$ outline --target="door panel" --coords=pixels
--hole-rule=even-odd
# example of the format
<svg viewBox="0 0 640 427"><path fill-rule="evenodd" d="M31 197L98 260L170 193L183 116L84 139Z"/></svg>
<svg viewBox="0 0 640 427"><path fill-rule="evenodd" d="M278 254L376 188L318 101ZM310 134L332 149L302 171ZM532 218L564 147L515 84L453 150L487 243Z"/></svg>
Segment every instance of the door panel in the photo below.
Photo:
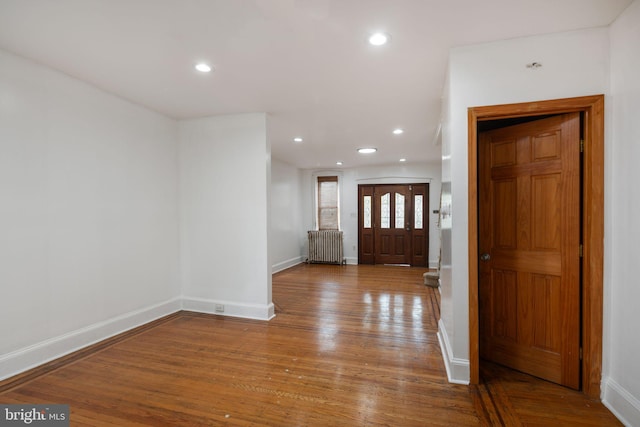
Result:
<svg viewBox="0 0 640 427"><path fill-rule="evenodd" d="M579 153L580 119L578 112L482 133L479 137L479 165L480 169L479 196L479 251L486 256L479 261L480 353L482 357L572 388L579 388L579 349L580 283L579 278L580 210L579 185L580 157Z"/></svg>
<svg viewBox="0 0 640 427"><path fill-rule="evenodd" d="M410 227L406 217L405 212L409 211L410 189L408 185L379 185L374 188L374 201L378 202L378 209L374 209L374 222L381 225L374 230L376 240L381 243L376 249L374 262L382 264L411 264L409 243Z"/></svg>
<svg viewBox="0 0 640 427"><path fill-rule="evenodd" d="M412 212L409 212L409 220L411 224L411 236L413 240L411 246L411 265L428 267L428 214L429 186L426 184L416 184L411 186L411 206Z"/></svg>
<svg viewBox="0 0 640 427"><path fill-rule="evenodd" d="M373 186L366 186L360 185L358 188L358 204L359 208L358 213L359 232L358 253L359 263L368 264L374 264L375 253L374 252L374 234L373 203Z"/></svg>

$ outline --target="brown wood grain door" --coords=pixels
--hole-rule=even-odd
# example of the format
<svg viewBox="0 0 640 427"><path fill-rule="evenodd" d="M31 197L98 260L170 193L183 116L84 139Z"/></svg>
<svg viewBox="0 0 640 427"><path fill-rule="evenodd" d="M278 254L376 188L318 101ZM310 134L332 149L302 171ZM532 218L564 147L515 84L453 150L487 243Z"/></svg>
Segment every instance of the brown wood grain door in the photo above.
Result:
<svg viewBox="0 0 640 427"><path fill-rule="evenodd" d="M411 232L410 231L411 241L411 260L410 262L412 266L428 266L428 243L429 239L428 214L429 186L426 184L414 184L409 186L411 193L411 209L409 221Z"/></svg>
<svg viewBox="0 0 640 427"><path fill-rule="evenodd" d="M410 253L410 245L411 241L409 217L411 200L409 186L405 185L377 185L374 190L374 198L376 206L374 212L375 232L375 255L376 263L383 264L410 264L411 260Z"/></svg>
<svg viewBox="0 0 640 427"><path fill-rule="evenodd" d="M426 267L428 263L428 245L429 229L428 214L429 184L407 184L381 185L358 185L358 192L358 219L359 227L358 244L358 262L362 264L406 264Z"/></svg>
<svg viewBox="0 0 640 427"><path fill-rule="evenodd" d="M479 254L480 357L578 390L580 384L580 113L571 113L481 133L479 139Z"/></svg>
<svg viewBox="0 0 640 427"><path fill-rule="evenodd" d="M359 207L358 212L359 231L358 246L358 262L361 264L375 264L375 233L373 213L374 208L373 204L374 200L374 186L370 185L359 185L358 189L359 199L358 203Z"/></svg>

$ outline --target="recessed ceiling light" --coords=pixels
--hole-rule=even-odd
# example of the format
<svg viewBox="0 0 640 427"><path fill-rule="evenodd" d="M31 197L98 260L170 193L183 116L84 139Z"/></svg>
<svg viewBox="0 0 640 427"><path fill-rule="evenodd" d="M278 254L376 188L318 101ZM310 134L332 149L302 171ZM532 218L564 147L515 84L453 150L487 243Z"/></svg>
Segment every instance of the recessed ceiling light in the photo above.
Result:
<svg viewBox="0 0 640 427"><path fill-rule="evenodd" d="M386 33L382 32L377 32L372 34L371 34L368 40L370 44L376 46L380 46L386 44L390 39L390 35Z"/></svg>
<svg viewBox="0 0 640 427"><path fill-rule="evenodd" d="M398 160L400 161L398 162L406 162L406 158L402 158Z"/></svg>
<svg viewBox="0 0 640 427"><path fill-rule="evenodd" d="M336 165L340 166L344 164L342 163L344 162L338 161L337 160Z"/></svg>
<svg viewBox="0 0 640 427"><path fill-rule="evenodd" d="M293 140L293 141L298 143L303 141L303 138L299 137L295 137Z"/></svg>
<svg viewBox="0 0 640 427"><path fill-rule="evenodd" d="M199 63L195 65L195 69L201 72L206 73L210 72L213 69L208 64L204 63Z"/></svg>
<svg viewBox="0 0 640 427"><path fill-rule="evenodd" d="M404 131L404 130L400 128L397 128L393 130L393 134L398 135L402 134Z"/></svg>
<svg viewBox="0 0 640 427"><path fill-rule="evenodd" d="M359 148L357 151L362 154L369 154L374 153L378 150L375 148Z"/></svg>

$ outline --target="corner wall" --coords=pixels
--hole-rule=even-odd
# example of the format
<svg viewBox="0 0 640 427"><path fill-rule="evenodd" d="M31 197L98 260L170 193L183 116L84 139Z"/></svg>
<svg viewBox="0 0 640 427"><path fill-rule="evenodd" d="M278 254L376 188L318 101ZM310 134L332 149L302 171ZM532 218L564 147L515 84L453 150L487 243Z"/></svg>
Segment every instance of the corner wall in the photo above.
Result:
<svg viewBox="0 0 640 427"><path fill-rule="evenodd" d="M73 351L180 309L178 263L177 122L128 102L53 70L0 50L0 337L0 380Z"/></svg>
<svg viewBox="0 0 640 427"><path fill-rule="evenodd" d="M638 71L640 67L640 56L637 51L640 44L640 2L634 1L612 25L610 30L611 54L611 90L607 102L609 138L606 154L605 218L605 279L606 283L605 350L603 371L603 401L627 426L640 426L640 340L638 336L640 289L638 285L638 253L637 246L640 239L640 225L637 218L640 211L640 194L636 186L640 179L640 121L640 82Z"/></svg>
<svg viewBox="0 0 640 427"><path fill-rule="evenodd" d="M443 130L443 158L447 159L443 166L443 182L451 186L451 243L442 247L447 251L442 258L450 260L441 273L442 292L440 329L439 333L450 381L465 383L469 381L468 248L468 158L467 109L471 107L535 101L606 93L608 89L609 61L608 28L598 28L586 30L516 39L452 49L450 55L448 83L444 98L445 107ZM525 65L534 61L542 64L542 68L530 69Z"/></svg>
<svg viewBox="0 0 640 427"><path fill-rule="evenodd" d="M271 234L270 245L272 260L272 272L275 273L300 263L304 260L303 255L306 245L306 233L301 233L302 225L302 175L300 169L272 158L271 189Z"/></svg>
<svg viewBox="0 0 640 427"><path fill-rule="evenodd" d="M270 149L267 132L267 115L262 113L210 117L179 122L180 218L180 251L183 299L183 308L190 310L266 320L274 317L274 308L271 299L271 272L269 240L270 226Z"/></svg>

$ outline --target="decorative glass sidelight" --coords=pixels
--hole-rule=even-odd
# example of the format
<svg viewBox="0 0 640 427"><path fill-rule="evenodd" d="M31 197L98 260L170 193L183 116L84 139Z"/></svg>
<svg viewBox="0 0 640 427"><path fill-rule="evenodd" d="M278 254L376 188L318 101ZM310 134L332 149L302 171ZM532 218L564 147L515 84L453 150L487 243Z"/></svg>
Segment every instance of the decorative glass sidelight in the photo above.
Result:
<svg viewBox="0 0 640 427"><path fill-rule="evenodd" d="M372 226L372 196L364 196L363 208L364 208L363 216L364 228L371 228Z"/></svg>
<svg viewBox="0 0 640 427"><path fill-rule="evenodd" d="M423 195L414 195L414 229L423 229Z"/></svg>
<svg viewBox="0 0 640 427"><path fill-rule="evenodd" d="M381 198L380 204L381 214L381 223L380 227L386 229L390 228L390 193L385 193Z"/></svg>
<svg viewBox="0 0 640 427"><path fill-rule="evenodd" d="M395 193L395 229L401 229L405 227L405 196L399 193Z"/></svg>

